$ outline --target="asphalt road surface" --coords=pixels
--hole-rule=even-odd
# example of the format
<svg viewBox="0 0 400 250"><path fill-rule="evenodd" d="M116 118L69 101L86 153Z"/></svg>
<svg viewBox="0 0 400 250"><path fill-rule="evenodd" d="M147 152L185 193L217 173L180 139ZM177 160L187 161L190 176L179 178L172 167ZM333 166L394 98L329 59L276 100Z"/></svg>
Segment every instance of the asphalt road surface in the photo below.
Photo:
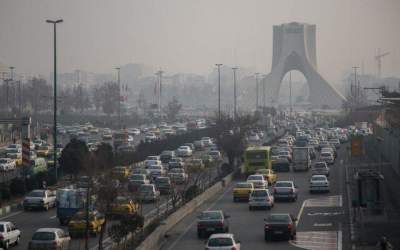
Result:
<svg viewBox="0 0 400 250"><path fill-rule="evenodd" d="M299 187L299 196L297 202L276 202L275 207L270 210L249 211L247 203L234 203L232 200L232 189L234 185L238 180L234 182L222 193L217 194L214 198L204 204L195 212L186 217L171 230L167 235L167 242L163 245L161 249L166 250L171 250L204 249L205 243L205 239L198 239L196 232L196 217L201 211L210 210L221 209L232 217L230 219L230 232L234 234L237 240L241 240L241 248L255 250L260 249L313 249L317 250L349 249L349 237L347 221L347 207L344 189L344 167L341 161L343 158L345 145L342 145L338 153L338 158L335 164L330 167L330 192L322 194L310 194L308 189L311 172L300 172L278 173L278 180L294 180ZM293 241L276 241L268 242L264 241L263 220L268 213L279 213L279 212L292 214L299 219L297 227L297 238Z"/></svg>

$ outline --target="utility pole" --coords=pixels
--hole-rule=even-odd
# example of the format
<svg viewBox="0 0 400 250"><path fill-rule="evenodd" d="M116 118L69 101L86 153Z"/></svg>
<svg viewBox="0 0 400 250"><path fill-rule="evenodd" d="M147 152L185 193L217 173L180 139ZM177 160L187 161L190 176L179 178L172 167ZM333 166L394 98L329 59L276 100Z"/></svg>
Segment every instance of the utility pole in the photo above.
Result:
<svg viewBox="0 0 400 250"><path fill-rule="evenodd" d="M50 20L46 20L47 23L49 23L53 24L54 34L54 89L53 87L54 92L54 96L53 100L54 104L53 103L54 108L53 119L53 149L54 147L53 154L53 158L55 170L55 177L57 181L58 179L57 156L57 149L56 151L57 143L57 68L56 43L56 27L57 23L60 23L64 21L61 19L54 21Z"/></svg>
<svg viewBox="0 0 400 250"><path fill-rule="evenodd" d="M359 93L360 95L359 90L360 92L359 87L359 86L357 82L357 69L360 67L356 66L351 67L353 68L354 72L354 87L353 87L355 94L354 92L355 103L357 107L359 104Z"/></svg>
<svg viewBox="0 0 400 250"><path fill-rule="evenodd" d="M255 73L256 87L256 111L258 110L259 104L259 98L258 100L259 94L259 84L258 79L259 73Z"/></svg>
<svg viewBox="0 0 400 250"><path fill-rule="evenodd" d="M263 97L263 110L265 110L266 106L266 76L268 75L263 75L263 83L262 87Z"/></svg>
<svg viewBox="0 0 400 250"><path fill-rule="evenodd" d="M292 85L291 70L289 73L289 99L290 111L289 115L290 113L290 120L292 117L292 110L293 112L292 105Z"/></svg>
<svg viewBox="0 0 400 250"><path fill-rule="evenodd" d="M220 74L221 76L220 67L224 64L214 64L217 66L218 70L218 119L221 120L221 79Z"/></svg>
<svg viewBox="0 0 400 250"><path fill-rule="evenodd" d="M117 75L118 91L118 117L119 125L119 129L122 129L121 122L121 93L120 76L120 67L117 67L113 69L117 70Z"/></svg>
<svg viewBox="0 0 400 250"><path fill-rule="evenodd" d="M236 120L237 116L237 85L236 80L237 80L236 76L236 72L238 68L239 67L234 67L232 68L233 72L234 88L234 120Z"/></svg>
<svg viewBox="0 0 400 250"><path fill-rule="evenodd" d="M162 76L164 72L160 68L160 70L156 72L156 74L158 77L159 88L158 99L158 103L159 115L160 123L162 120Z"/></svg>

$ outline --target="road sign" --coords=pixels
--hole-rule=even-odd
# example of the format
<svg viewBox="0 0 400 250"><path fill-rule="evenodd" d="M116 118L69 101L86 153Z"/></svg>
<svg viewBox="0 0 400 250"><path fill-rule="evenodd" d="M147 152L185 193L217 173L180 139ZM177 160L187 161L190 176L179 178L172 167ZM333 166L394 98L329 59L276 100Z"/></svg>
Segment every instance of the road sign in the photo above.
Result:
<svg viewBox="0 0 400 250"><path fill-rule="evenodd" d="M352 137L351 140L351 156L354 157L362 156L363 154L363 138L362 136L358 136L356 137Z"/></svg>

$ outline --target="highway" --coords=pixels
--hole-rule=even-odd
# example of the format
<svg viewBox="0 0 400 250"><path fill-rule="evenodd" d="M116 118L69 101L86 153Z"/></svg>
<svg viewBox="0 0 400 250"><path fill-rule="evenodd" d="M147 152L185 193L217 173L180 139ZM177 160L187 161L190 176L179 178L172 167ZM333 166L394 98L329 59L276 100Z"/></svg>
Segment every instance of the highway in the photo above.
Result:
<svg viewBox="0 0 400 250"><path fill-rule="evenodd" d="M22 231L19 245L12 248L17 250L21 249L27 249L28 244L33 234L38 228L49 227L53 227L62 228L67 231L67 226L60 226L58 218L56 216L56 209L54 208L47 211L19 211L8 215L4 217L0 218L0 221L11 221ZM142 207L142 213L145 217L149 217L149 215L155 215L157 212L157 208L156 203L145 203ZM85 243L83 238L78 239L72 239L72 249L83 249ZM209 180L216 178L218 174L217 167L210 169L211 175L210 179L206 178L202 180L207 185ZM98 242L98 236L96 237L91 237L89 241L89 247L96 250ZM169 197L162 195L160 201L159 206L164 208ZM196 151L193 157L201 157L199 156L205 152L203 151ZM104 240L106 243L111 241L106 235ZM190 178L192 181L196 177ZM110 225L111 223L107 224Z"/></svg>
<svg viewBox="0 0 400 250"><path fill-rule="evenodd" d="M232 190L235 183L240 180L235 181L229 185L225 192L217 195L212 199L204 204L193 213L187 216L168 233L166 242L161 249L168 250L204 249L205 239L198 239L196 232L196 217L201 211L208 210L222 209L226 213L231 216L230 221L230 232L234 234L237 240L241 240L241 248L254 250L259 249L297 249L334 250L349 249L348 242L350 243L347 222L347 207L344 189L344 170L341 162L343 158L345 145L342 145L338 153L338 158L333 166L331 166L330 183L331 188L330 193L320 194L310 194L308 190L308 182L312 172L300 172L278 173L278 180L294 180L299 187L299 197L297 202L276 202L275 207L268 211L263 210L253 211L249 211L247 203L234 203L232 200ZM264 224L263 220L268 213L280 213L278 212L290 213L299 219L297 227L297 239L290 242L282 241L264 242Z"/></svg>

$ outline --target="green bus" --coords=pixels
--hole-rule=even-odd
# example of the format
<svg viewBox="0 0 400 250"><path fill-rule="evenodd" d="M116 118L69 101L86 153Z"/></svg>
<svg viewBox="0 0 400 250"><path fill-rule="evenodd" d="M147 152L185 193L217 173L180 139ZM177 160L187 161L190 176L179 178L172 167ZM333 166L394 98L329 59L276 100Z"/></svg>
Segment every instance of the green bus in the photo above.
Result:
<svg viewBox="0 0 400 250"><path fill-rule="evenodd" d="M253 146L247 148L244 154L244 172L246 175L250 175L255 173L258 169L271 169L271 159L270 155L271 149L269 146Z"/></svg>

